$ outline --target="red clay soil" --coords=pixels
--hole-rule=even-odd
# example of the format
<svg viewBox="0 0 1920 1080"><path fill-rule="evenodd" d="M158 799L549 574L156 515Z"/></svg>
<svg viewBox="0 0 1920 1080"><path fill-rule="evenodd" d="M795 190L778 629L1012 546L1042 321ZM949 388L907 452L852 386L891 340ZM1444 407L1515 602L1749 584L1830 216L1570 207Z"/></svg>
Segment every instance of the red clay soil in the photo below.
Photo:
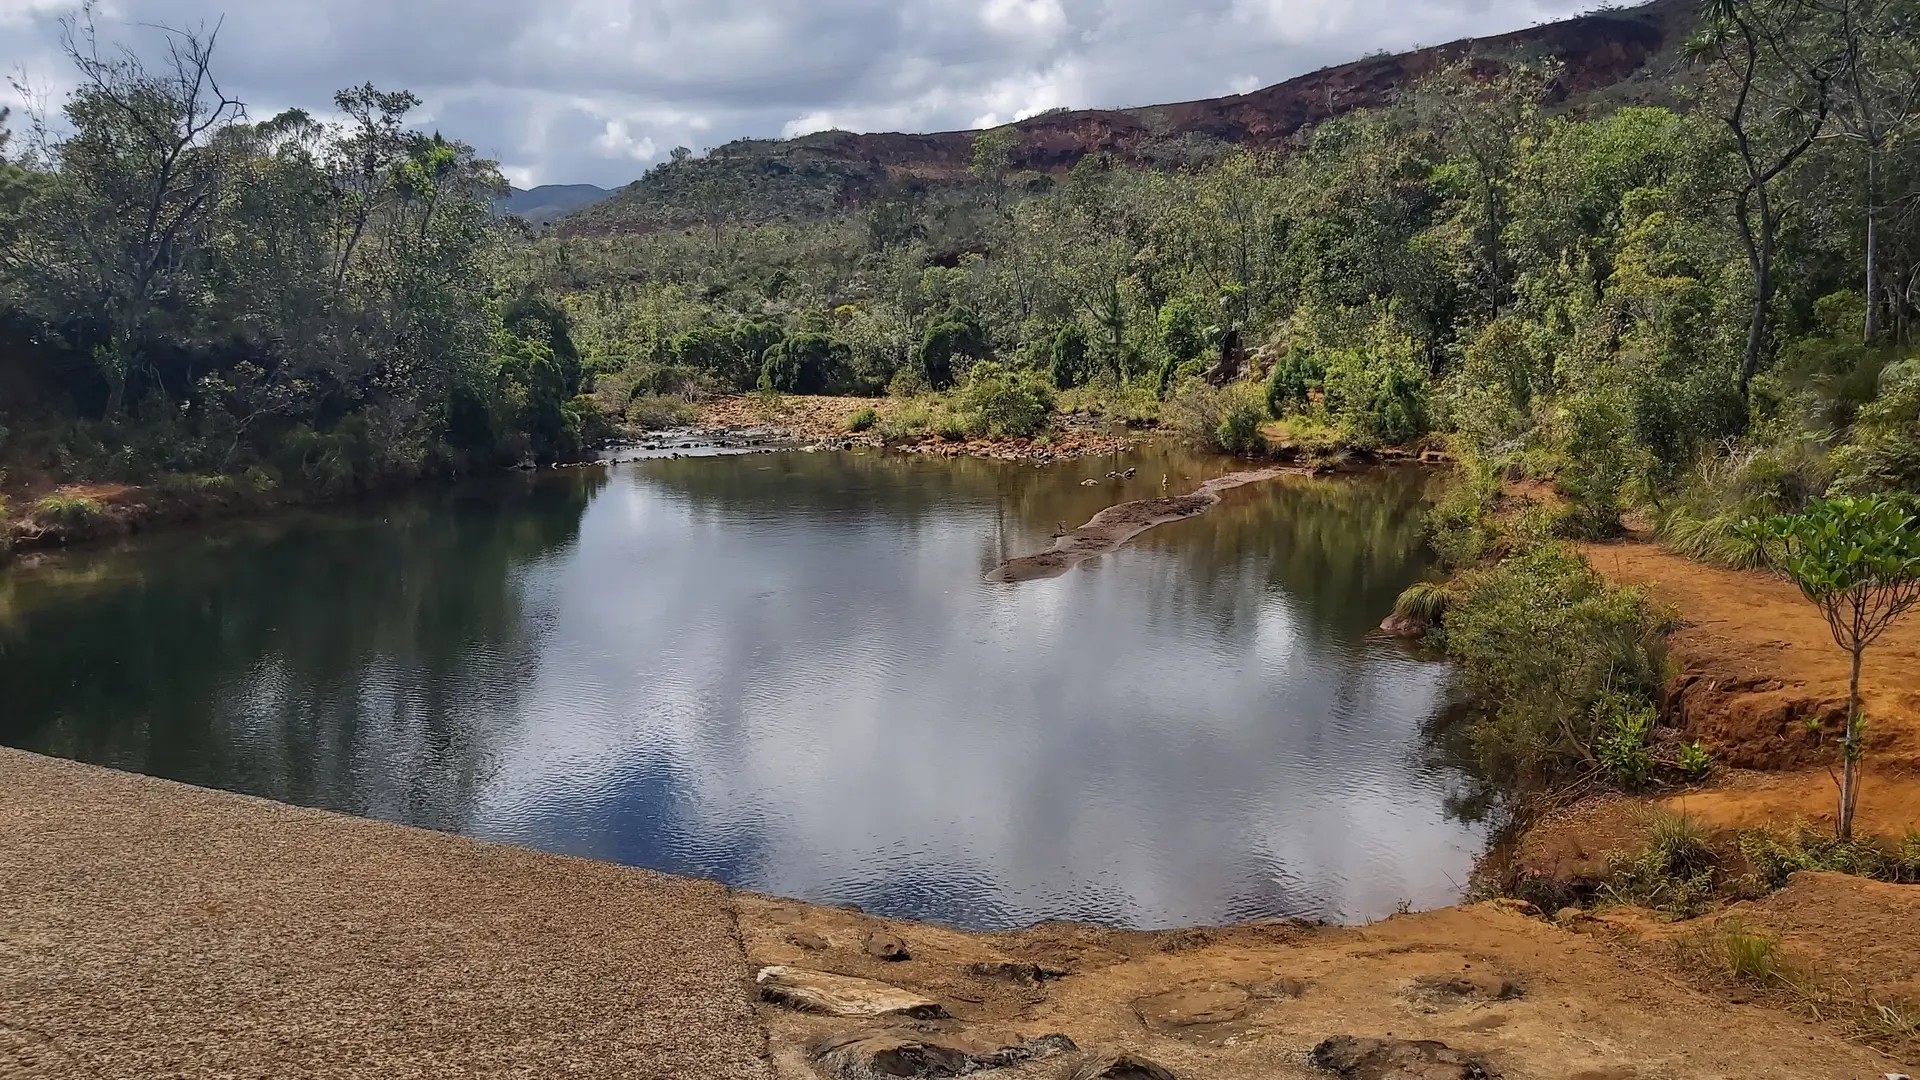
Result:
<svg viewBox="0 0 1920 1080"><path fill-rule="evenodd" d="M1683 622L1672 642L1682 670L1669 687L1669 708L1689 737L1702 739L1720 764L1736 771L1721 776L1712 787L1667 801L1716 826L1743 827L1801 819L1829 825L1838 796L1827 767L1837 759L1836 739L1844 722L1849 676L1848 656L1836 646L1820 613L1788 581L1764 572L1724 570L1686 559L1642 540L1585 546L1593 566L1613 581L1639 587L1675 610ZM1911 616L1892 627L1866 655L1861 687L1869 725L1860 810L1863 831L1896 835L1920 824L1920 616ZM1808 731L1808 720L1820 721L1821 735Z"/></svg>

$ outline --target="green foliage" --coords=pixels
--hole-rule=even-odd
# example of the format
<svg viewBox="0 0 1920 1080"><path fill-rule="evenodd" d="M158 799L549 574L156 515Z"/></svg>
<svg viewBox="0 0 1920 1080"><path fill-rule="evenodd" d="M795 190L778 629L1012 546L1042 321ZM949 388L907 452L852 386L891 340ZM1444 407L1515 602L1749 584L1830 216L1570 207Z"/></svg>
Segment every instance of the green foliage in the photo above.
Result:
<svg viewBox="0 0 1920 1080"><path fill-rule="evenodd" d="M1667 675L1666 622L1638 592L1609 586L1577 552L1551 545L1463 577L1444 619L1445 645L1458 666L1462 686L1480 709L1474 741L1488 765L1501 772L1529 776L1552 776L1583 766L1600 766L1596 750L1610 723L1627 721L1655 701Z"/></svg>
<svg viewBox="0 0 1920 1080"><path fill-rule="evenodd" d="M1442 624L1445 614L1453 599L1453 592L1446 584L1431 582L1418 582L1404 590L1397 598L1394 607L1395 614L1415 621L1424 627L1435 628Z"/></svg>
<svg viewBox="0 0 1920 1080"><path fill-rule="evenodd" d="M1878 372L1878 396L1861 406L1850 440L1835 452L1834 465L1838 475L1835 492L1845 494L1901 493L1920 496L1920 359L1911 359Z"/></svg>
<svg viewBox="0 0 1920 1080"><path fill-rule="evenodd" d="M85 540L99 535L109 524L110 516L106 506L97 500L86 496L67 493L56 493L43 498L34 505L32 516L35 523L41 527L57 533L67 540Z"/></svg>
<svg viewBox="0 0 1920 1080"><path fill-rule="evenodd" d="M1084 331L1077 323L1070 323L1061 327L1052 337L1049 348L1049 370L1056 389L1067 390L1083 385L1089 376L1088 340Z"/></svg>
<svg viewBox="0 0 1920 1080"><path fill-rule="evenodd" d="M1720 860L1709 844L1707 834L1695 819L1657 808L1649 812L1645 828L1646 840L1638 852L1612 857L1602 895L1613 902L1642 905L1676 918L1694 918L1709 908L1718 882Z"/></svg>
<svg viewBox="0 0 1920 1080"><path fill-rule="evenodd" d="M996 437L1032 438L1051 427L1054 401L1052 387L1036 373L1029 371L1012 371L993 361L980 361L974 364L957 399L958 409L967 417L966 428L967 433Z"/></svg>
<svg viewBox="0 0 1920 1080"><path fill-rule="evenodd" d="M1429 544L1439 556L1443 566L1457 570L1475 567L1492 553L1500 536L1500 530L1494 514L1493 503L1500 490L1500 477L1480 461L1469 459L1453 472L1441 497L1427 514L1426 525Z"/></svg>
<svg viewBox="0 0 1920 1080"><path fill-rule="evenodd" d="M1614 784L1625 790L1634 791L1645 787L1652 777L1655 763L1648 742L1658 717L1657 709L1648 700L1610 691L1603 694L1591 709L1591 725L1595 741L1595 753L1599 764Z"/></svg>
<svg viewBox="0 0 1920 1080"><path fill-rule="evenodd" d="M1686 779L1697 781L1706 778L1712 770L1712 760L1710 755L1698 740L1680 744L1675 767Z"/></svg>
<svg viewBox="0 0 1920 1080"><path fill-rule="evenodd" d="M684 399L668 395L644 394L633 398L626 404L625 419L632 426L643 431L663 430L687 426L697 420L697 411Z"/></svg>
<svg viewBox="0 0 1920 1080"><path fill-rule="evenodd" d="M798 333L768 348L762 366L759 382L760 389L782 393L823 394L836 389L849 373L851 351L845 344L820 333Z"/></svg>
<svg viewBox="0 0 1920 1080"><path fill-rule="evenodd" d="M1223 388L1199 383L1189 385L1163 406L1163 424L1186 441L1234 455L1248 455L1263 451L1266 443L1260 429L1266 418L1264 403L1256 388L1243 384Z"/></svg>
<svg viewBox="0 0 1920 1080"><path fill-rule="evenodd" d="M860 433L870 430L875 427L878 422L878 413L873 407L869 406L860 409L849 415L846 422L846 429L851 432Z"/></svg>
<svg viewBox="0 0 1920 1080"><path fill-rule="evenodd" d="M959 308L948 313L946 317L928 327L919 349L918 360L928 386L937 391L953 387L969 361L985 360L992 353L986 334L977 315L969 309Z"/></svg>

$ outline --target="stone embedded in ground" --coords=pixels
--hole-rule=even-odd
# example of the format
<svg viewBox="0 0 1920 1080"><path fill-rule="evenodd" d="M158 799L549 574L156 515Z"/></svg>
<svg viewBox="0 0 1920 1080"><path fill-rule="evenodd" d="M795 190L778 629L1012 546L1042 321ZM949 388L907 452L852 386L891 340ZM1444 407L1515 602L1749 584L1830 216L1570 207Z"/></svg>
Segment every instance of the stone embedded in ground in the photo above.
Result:
<svg viewBox="0 0 1920 1080"><path fill-rule="evenodd" d="M1337 1036L1324 1040L1313 1049L1310 1060L1317 1068L1338 1074L1346 1080L1497 1080L1498 1074L1492 1071L1480 1056L1455 1050L1439 1042Z"/></svg>
<svg viewBox="0 0 1920 1080"><path fill-rule="evenodd" d="M1227 1022L1238 1019L1246 1010L1252 998L1246 989L1232 983L1205 983L1190 985L1136 1000L1133 1009L1142 1022L1150 1028L1164 1030Z"/></svg>
<svg viewBox="0 0 1920 1080"><path fill-rule="evenodd" d="M1435 974L1419 976L1413 982L1414 989L1430 997L1441 998L1478 999L1501 1001L1518 999L1524 996L1524 986L1490 973L1468 973Z"/></svg>
<svg viewBox="0 0 1920 1080"><path fill-rule="evenodd" d="M1389 636L1408 639L1417 639L1426 636L1426 627L1418 620L1409 616L1395 613L1388 616L1379 626L1380 631Z"/></svg>
<svg viewBox="0 0 1920 1080"><path fill-rule="evenodd" d="M1280 977L1250 986L1249 991L1253 997L1272 1000L1296 999L1304 995L1308 985L1304 980L1288 977Z"/></svg>
<svg viewBox="0 0 1920 1080"><path fill-rule="evenodd" d="M942 1019L948 1014L940 1003L899 988L872 980L781 966L762 968L755 979L762 999L796 1010L849 1018L907 1017L917 1019Z"/></svg>
<svg viewBox="0 0 1920 1080"><path fill-rule="evenodd" d="M864 936L863 943L864 949L869 956L887 962L902 962L911 958L905 943L897 936L885 931L873 931Z"/></svg>
<svg viewBox="0 0 1920 1080"><path fill-rule="evenodd" d="M820 1072L846 1080L879 1080L883 1078L949 1078L1009 1067L1077 1050L1075 1043L1064 1035L1049 1035L1007 1046L965 1035L933 1035L917 1032L893 1030L877 1032L859 1032L823 1037L810 1046L809 1055Z"/></svg>
<svg viewBox="0 0 1920 1080"><path fill-rule="evenodd" d="M830 947L829 942L821 935L812 931L800 930L789 934L786 940L796 947L809 951L824 951Z"/></svg>
<svg viewBox="0 0 1920 1080"><path fill-rule="evenodd" d="M1027 984L1036 984L1065 977L1069 972L1063 970L1030 963L1012 962L975 962L967 965L966 972L977 977L1007 980Z"/></svg>
<svg viewBox="0 0 1920 1080"><path fill-rule="evenodd" d="M1176 1080L1175 1073L1152 1060L1132 1055L1122 1054L1093 1058L1072 1074L1072 1080Z"/></svg>

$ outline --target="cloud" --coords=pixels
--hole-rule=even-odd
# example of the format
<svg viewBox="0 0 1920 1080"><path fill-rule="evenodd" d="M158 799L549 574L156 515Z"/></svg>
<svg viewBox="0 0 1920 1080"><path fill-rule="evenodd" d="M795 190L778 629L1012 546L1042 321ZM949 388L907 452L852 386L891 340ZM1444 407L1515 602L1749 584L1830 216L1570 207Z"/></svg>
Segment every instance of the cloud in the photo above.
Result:
<svg viewBox="0 0 1920 1080"><path fill-rule="evenodd" d="M1117 107L1216 96L1275 81L1371 52L1502 32L1577 13L1588 0L1246 0L756 0L315 0L115 0L103 9L102 32L141 42L140 24L220 27L219 71L258 113L287 105L324 108L335 89L364 82L412 89L426 101L423 120L501 160L511 175L532 182L625 183L676 144L704 149L735 138L789 135L831 127L855 130L948 130L1020 118L1054 106ZM38 87L62 88L57 19L73 0L0 0L0 72L22 72Z"/></svg>

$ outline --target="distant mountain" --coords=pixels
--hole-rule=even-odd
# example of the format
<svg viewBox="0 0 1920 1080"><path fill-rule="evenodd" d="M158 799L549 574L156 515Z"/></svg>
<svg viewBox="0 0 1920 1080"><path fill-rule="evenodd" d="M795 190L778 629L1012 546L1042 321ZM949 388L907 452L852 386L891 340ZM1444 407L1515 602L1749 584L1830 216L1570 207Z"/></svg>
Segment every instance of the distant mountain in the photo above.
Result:
<svg viewBox="0 0 1920 1080"><path fill-rule="evenodd" d="M543 185L527 190L511 189L508 196L495 200L494 211L498 216L516 215L535 225L546 224L574 211L608 198L614 192L587 184Z"/></svg>
<svg viewBox="0 0 1920 1080"><path fill-rule="evenodd" d="M1698 24L1701 0L1654 0L1639 7L1611 9L1493 37L1474 39L1331 67L1242 95L1133 109L1053 110L1015 124L1014 167L1038 174L1062 174L1088 153L1104 153L1123 163L1170 169L1207 160L1227 145L1282 149L1298 131L1353 110L1389 106L1404 89L1446 64L1465 59L1492 70L1511 62L1558 61L1563 68L1554 96L1570 108L1663 100L1679 77L1678 47ZM560 228L570 234L641 233L696 225L716 213L739 223L805 220L846 212L894 192L965 183L974 131L919 134L827 131L789 140L742 140L714 149L707 157L657 167L606 199L569 216Z"/></svg>

